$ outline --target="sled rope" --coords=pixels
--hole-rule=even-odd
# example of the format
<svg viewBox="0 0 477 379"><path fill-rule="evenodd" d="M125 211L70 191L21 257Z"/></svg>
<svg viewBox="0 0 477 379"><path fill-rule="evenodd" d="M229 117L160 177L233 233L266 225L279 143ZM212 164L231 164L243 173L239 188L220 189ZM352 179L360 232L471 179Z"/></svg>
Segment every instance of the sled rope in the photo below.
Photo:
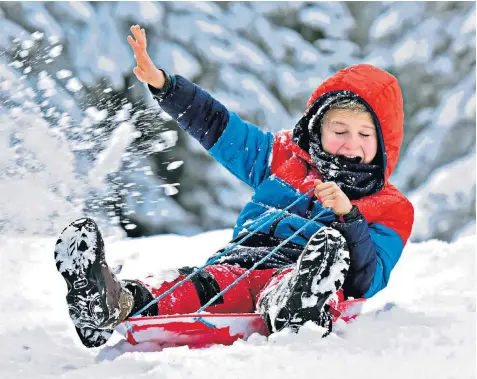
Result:
<svg viewBox="0 0 477 379"><path fill-rule="evenodd" d="M205 268L223 256L235 247L250 238L254 234L262 227L269 223L273 223L277 218L281 216L289 209L296 204L302 199L312 192L315 189L311 189L285 208L275 216L268 220L263 223L259 224L254 230L249 232L245 237L233 244L227 248L221 253L207 261L205 264L184 278L184 279L156 298L148 304L136 312L132 317L138 316L149 307L158 302L188 280L197 275Z"/></svg>
<svg viewBox="0 0 477 379"><path fill-rule="evenodd" d="M248 233L244 237L227 248L221 253L209 259L206 263L177 283L168 290L156 298L132 315L131 317L136 317L138 316L152 305L157 303L166 296L173 292L177 288L183 284L188 280L199 274L201 271L226 254L235 247L248 239L258 231L262 227L270 223L272 223L278 218L282 216L285 212L315 190L312 188L290 204L270 219L260 224L253 230ZM293 235L283 242L276 248L272 251L273 253L285 243L296 235L305 227L321 215L325 210L325 209L308 222ZM130 332L134 333L133 329L128 321L126 321L125 325ZM268 254L263 261L272 255ZM210 327L209 323L205 323ZM262 261L258 262L262 264Z"/></svg>
<svg viewBox="0 0 477 379"><path fill-rule="evenodd" d="M247 276L255 269L261 264L265 262L268 259L275 253L285 244L299 234L305 227L309 225L313 222L324 213L327 208L325 208L306 223L300 228L292 235L282 242L275 248L269 253L239 277L235 281L229 285L216 295L200 308L198 309L196 313L201 313L211 304L232 288L239 283L239 281Z"/></svg>

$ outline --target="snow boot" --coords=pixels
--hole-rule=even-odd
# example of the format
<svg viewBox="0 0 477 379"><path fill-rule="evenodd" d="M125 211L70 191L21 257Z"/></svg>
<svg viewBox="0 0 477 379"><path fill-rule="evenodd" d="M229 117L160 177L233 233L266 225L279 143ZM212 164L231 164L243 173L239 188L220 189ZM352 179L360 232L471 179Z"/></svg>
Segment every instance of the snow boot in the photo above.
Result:
<svg viewBox="0 0 477 379"><path fill-rule="evenodd" d="M119 281L109 268L105 260L104 243L100 232L95 222L89 218L82 218L75 221L63 230L56 243L54 254L57 268L67 284L67 292L66 299L71 319L83 344L88 347L98 347L106 342L118 324L141 308L153 299L152 295L139 281ZM157 305L147 310L145 314L157 315Z"/></svg>
<svg viewBox="0 0 477 379"><path fill-rule="evenodd" d="M330 333L332 328L332 316L329 311L328 301L342 286L348 272L350 263L348 247L344 238L339 231L328 227L323 227L312 236L299 258L295 268L288 271L274 286L273 281L262 293L258 301L258 309L265 320L271 333L279 331L287 327L296 332L306 321L311 321L325 328L324 338Z"/></svg>

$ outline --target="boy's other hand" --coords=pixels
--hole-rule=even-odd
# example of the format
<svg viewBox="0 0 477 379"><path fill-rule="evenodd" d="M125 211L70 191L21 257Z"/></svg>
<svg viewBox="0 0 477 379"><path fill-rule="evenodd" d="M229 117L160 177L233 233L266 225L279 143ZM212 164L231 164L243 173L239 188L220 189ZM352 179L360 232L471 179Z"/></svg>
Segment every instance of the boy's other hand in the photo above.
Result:
<svg viewBox="0 0 477 379"><path fill-rule="evenodd" d="M141 29L139 25L133 25L130 29L135 38L129 35L127 39L134 52L134 57L138 65L132 70L136 76L141 82L149 84L154 87L160 89L164 86L165 80L163 72L155 67L146 50L147 46L146 34L144 29Z"/></svg>
<svg viewBox="0 0 477 379"><path fill-rule="evenodd" d="M317 199L321 201L324 208L328 208L332 209L337 216L341 216L346 214L350 212L352 208L352 205L350 201L340 188L335 182L323 182L318 179L314 181L315 189L315 195Z"/></svg>

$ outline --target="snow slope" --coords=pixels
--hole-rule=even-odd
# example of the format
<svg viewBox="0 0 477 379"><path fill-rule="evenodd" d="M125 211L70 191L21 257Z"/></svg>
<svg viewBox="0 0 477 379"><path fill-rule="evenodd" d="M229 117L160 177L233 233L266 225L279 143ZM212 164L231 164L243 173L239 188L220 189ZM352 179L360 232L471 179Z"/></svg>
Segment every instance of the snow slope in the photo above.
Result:
<svg viewBox="0 0 477 379"><path fill-rule="evenodd" d="M65 302L66 286L55 268L53 257L55 238L2 235L0 239L0 379L51 378L209 378L332 378L475 378L475 236L462 238L451 244L434 240L407 246L387 288L368 302L361 317L352 324L338 324L333 334L325 339L319 338L320 332L308 324L296 335L284 331L268 338L254 335L248 342L238 341L232 346L215 346L209 349L191 350L186 347L172 348L154 352L143 352L153 349L149 344L133 349L115 334L106 347L89 350L82 346L70 322ZM109 237L106 241L108 262L112 266L124 263L121 278L140 278L151 273L166 278L174 267L202 264L211 252L228 241L232 231L224 230L205 233L192 237L165 235L146 239L126 240L121 237Z"/></svg>

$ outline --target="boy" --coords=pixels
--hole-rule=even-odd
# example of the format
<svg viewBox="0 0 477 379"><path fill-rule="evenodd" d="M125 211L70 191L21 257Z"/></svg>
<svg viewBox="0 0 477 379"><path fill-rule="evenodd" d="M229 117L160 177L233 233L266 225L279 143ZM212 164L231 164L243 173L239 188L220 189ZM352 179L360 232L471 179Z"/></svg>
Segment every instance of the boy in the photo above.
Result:
<svg viewBox="0 0 477 379"><path fill-rule="evenodd" d="M258 231L159 302L144 311L144 315L187 313L194 312L314 217L320 215L248 276L207 308L207 312L260 312L272 333L287 327L296 330L308 320L331 330L331 318L327 301L338 292L346 298L371 297L387 285L391 271L397 262L412 229L413 209L409 202L388 180L397 162L403 135L403 108L401 92L397 80L389 73L369 65L356 65L340 71L319 86L308 101L306 111L293 130L270 134L241 119L200 88L179 75L172 76L154 66L147 53L145 31L136 25L130 28L134 38L128 36L137 64L133 71L139 80L146 83L161 107L179 122L180 127L197 139L208 152L236 176L254 188L254 195L239 215L234 231L233 243L258 227ZM192 272L189 268L180 269L178 278L154 288L138 280L118 281L105 262L103 239L93 219L79 219L64 229L54 251L57 267L69 286L67 300L71 317L82 342L90 348L104 343L117 325ZM278 212L301 197L299 201L279 217ZM308 196L302 195L314 189Z"/></svg>

